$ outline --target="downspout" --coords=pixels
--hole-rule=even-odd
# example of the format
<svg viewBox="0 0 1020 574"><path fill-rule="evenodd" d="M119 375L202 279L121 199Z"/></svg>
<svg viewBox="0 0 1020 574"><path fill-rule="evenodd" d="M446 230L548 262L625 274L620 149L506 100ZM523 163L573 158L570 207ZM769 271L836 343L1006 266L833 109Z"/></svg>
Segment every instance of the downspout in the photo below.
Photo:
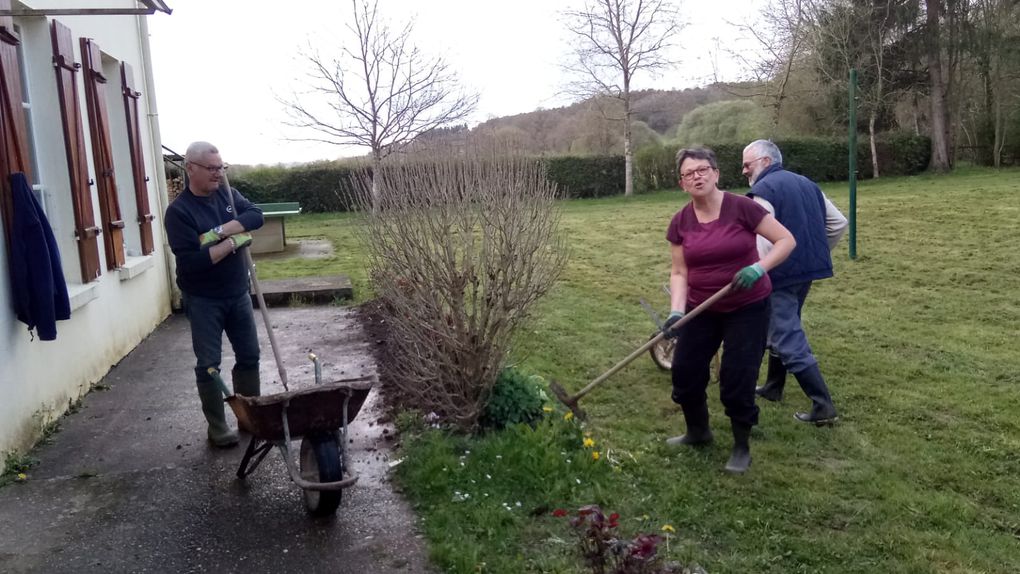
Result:
<svg viewBox="0 0 1020 574"><path fill-rule="evenodd" d="M157 187L157 199L159 204L160 214L162 245L165 263L164 270L167 276L170 293L171 310L178 310L182 308L181 301L181 294L176 284L175 277L175 259L171 251L166 237L164 216L166 212L168 201L168 190L162 156L162 149L157 106L154 89L154 81L146 15L137 15L137 29L143 58L144 84L143 88L145 95L147 112L146 116L151 149L153 154L159 154L158 159L154 156Z"/></svg>

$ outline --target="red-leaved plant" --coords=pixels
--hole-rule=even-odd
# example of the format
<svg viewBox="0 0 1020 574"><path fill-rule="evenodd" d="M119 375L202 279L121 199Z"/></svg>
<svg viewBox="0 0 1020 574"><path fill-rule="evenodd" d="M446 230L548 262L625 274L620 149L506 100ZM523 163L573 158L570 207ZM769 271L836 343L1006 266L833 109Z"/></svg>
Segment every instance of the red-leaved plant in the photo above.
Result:
<svg viewBox="0 0 1020 574"><path fill-rule="evenodd" d="M676 563L663 563L657 552L658 545L663 538L654 534L640 534L631 540L621 539L616 531L619 524L619 514L613 513L607 516L598 505L587 505L577 510L576 515L570 519L570 524L578 535L581 555L594 574L662 574L687 572L691 571ZM563 509L557 509L552 514L556 517L567 517L570 513Z"/></svg>

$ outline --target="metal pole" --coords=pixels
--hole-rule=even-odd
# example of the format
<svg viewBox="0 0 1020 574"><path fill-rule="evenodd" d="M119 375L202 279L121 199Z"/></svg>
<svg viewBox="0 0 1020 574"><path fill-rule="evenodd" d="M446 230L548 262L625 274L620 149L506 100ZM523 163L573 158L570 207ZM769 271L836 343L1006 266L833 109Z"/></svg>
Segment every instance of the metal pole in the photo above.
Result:
<svg viewBox="0 0 1020 574"><path fill-rule="evenodd" d="M849 259L856 259L857 254L856 243L856 229L857 225L856 208L856 200L857 182L856 178L857 166L856 94L857 76L857 70L851 68L849 82L849 124L848 131L849 165L849 192L850 196L849 217Z"/></svg>

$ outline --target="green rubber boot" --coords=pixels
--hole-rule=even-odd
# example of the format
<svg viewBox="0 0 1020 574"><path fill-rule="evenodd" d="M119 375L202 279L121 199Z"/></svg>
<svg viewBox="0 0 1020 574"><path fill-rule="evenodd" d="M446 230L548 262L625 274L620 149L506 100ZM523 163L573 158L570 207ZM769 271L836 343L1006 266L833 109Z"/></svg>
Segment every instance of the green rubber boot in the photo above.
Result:
<svg viewBox="0 0 1020 574"><path fill-rule="evenodd" d="M237 445L239 440L237 433L228 426L225 418L224 397L217 383L213 379L196 382L202 406L202 411L208 423L207 437L210 443L219 448L227 448Z"/></svg>
<svg viewBox="0 0 1020 574"><path fill-rule="evenodd" d="M235 366L231 371L234 394L250 397L260 396L260 374L258 369L249 370L247 369L240 369Z"/></svg>

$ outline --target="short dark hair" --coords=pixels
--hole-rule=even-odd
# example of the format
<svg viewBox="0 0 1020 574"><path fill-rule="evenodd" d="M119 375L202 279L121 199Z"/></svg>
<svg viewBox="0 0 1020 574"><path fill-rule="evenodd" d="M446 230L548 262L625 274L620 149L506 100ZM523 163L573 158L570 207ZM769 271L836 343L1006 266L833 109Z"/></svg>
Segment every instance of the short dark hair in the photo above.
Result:
<svg viewBox="0 0 1020 574"><path fill-rule="evenodd" d="M694 148L682 148L677 152L676 159L676 171L679 176L681 166L684 160L691 159L705 160L709 162L710 166L714 169L718 169L717 161L715 153L711 149L704 147L698 147Z"/></svg>

